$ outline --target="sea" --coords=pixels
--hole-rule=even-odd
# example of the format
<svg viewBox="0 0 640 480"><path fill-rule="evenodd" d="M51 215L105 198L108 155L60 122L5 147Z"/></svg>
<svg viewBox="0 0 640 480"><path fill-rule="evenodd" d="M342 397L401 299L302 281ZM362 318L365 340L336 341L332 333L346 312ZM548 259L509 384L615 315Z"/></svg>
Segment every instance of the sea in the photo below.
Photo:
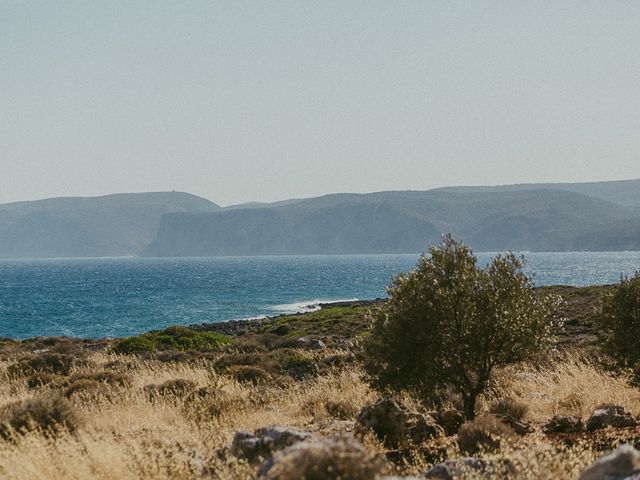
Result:
<svg viewBox="0 0 640 480"><path fill-rule="evenodd" d="M321 303L382 298L386 297L386 287L396 275L414 268L420 255L368 255L274 256L194 258L119 258L20 260L0 260L0 336L19 339L41 336L68 336L88 338L121 337L178 324L187 325L289 314L317 309ZM537 285L598 285L618 282L622 275L633 275L640 267L640 252L575 252L549 253L524 253L526 272ZM476 253L480 264L484 265L495 255L491 253Z"/></svg>

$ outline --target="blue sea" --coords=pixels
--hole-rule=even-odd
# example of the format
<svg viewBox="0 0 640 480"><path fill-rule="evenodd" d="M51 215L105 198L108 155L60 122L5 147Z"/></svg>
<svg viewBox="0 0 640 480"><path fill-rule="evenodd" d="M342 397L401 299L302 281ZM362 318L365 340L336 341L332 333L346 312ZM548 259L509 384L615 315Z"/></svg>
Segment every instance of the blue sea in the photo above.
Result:
<svg viewBox="0 0 640 480"><path fill-rule="evenodd" d="M83 337L120 337L177 324L183 325L276 315L314 309L319 303L343 300L380 298L385 296L385 288L398 273L409 270L417 263L418 255L342 255L338 256L292 256L150 259L130 258L42 260L0 260L0 336L15 338L56 335ZM572 252L568 253L525 253L527 271L537 285L591 285L615 283L624 275L630 275L640 268L640 252ZM480 264L486 264L493 254L477 254Z"/></svg>

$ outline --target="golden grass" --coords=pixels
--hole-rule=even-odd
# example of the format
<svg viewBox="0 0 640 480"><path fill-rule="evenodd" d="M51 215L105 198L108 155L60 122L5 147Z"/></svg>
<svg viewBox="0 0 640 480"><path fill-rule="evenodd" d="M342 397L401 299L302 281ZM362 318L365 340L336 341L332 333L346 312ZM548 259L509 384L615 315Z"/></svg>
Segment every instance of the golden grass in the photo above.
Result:
<svg viewBox="0 0 640 480"><path fill-rule="evenodd" d="M112 368L131 377L132 384L124 388L114 387L113 395L72 398L85 423L77 434L63 434L53 440L37 432L28 433L14 442L0 440L0 478L21 480L46 479L189 479L193 478L244 479L255 478L256 468L224 453L237 430L251 430L270 425L297 426L325 436L354 431L354 417L347 421L334 419L325 407L328 402L341 402L347 411L356 412L381 396L367 385L358 369L336 370L315 378L283 385L256 385L240 383L230 377L215 374L206 363L164 363L120 356L119 366L107 366L115 358L102 352L91 355L91 367L76 369L72 374ZM586 416L599 404L606 402L622 404L634 413L640 413L640 391L628 386L625 380L603 372L595 363L578 356L568 356L551 365L538 368L521 364L500 371L483 401L486 405L492 398L511 397L528 405L527 418L539 426L556 413ZM500 451L484 457L500 470L499 478L553 479L574 478L598 455L587 443L565 448L551 441L537 429L537 433L515 440ZM144 390L144 386L178 378L190 380L214 392L223 392L226 403L221 404L219 414L206 415L201 405L176 396L150 397ZM4 374L0 375L0 407L14 401L52 393L46 388L29 391L23 378L11 378ZM429 449L446 446L449 458L461 455L452 438L414 452L414 465L406 464L399 469L405 474L418 474L428 466ZM364 445L374 455L382 455L383 449L379 441L365 436ZM11 361L1 361L0 372L5 372ZM417 409L418 402L405 396L404 400ZM478 474L472 472L460 478L476 478Z"/></svg>
<svg viewBox="0 0 640 480"><path fill-rule="evenodd" d="M608 373L598 366L598 361L576 354L572 355L564 355L552 363L538 367L531 365L517 365L503 370L496 375L492 390L488 396L498 397L502 396L515 398L528 405L528 418L537 422L544 422L555 414L573 415L586 418L598 405L609 403L620 404L637 416L640 412L640 390L629 386L626 378Z"/></svg>

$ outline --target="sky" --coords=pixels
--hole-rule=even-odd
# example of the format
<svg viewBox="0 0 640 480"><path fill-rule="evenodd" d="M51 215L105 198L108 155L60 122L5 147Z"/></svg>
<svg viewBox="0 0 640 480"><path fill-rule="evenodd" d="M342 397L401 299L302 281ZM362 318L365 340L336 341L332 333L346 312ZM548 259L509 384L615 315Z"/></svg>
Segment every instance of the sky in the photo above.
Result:
<svg viewBox="0 0 640 480"><path fill-rule="evenodd" d="M222 205L251 201L268 201L338 192L425 189L450 185L488 185L530 182L568 182L640 178L640 2L634 1L372 1L339 0L303 1L135 1L43 1L0 0L0 202L61 196L98 195L117 192L181 190L204 196Z"/></svg>

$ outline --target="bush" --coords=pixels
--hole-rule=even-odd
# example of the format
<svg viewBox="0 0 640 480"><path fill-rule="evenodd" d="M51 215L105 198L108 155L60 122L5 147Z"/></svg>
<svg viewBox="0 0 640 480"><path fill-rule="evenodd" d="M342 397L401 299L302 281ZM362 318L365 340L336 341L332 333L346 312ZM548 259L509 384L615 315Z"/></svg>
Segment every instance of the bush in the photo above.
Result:
<svg viewBox="0 0 640 480"><path fill-rule="evenodd" d="M274 352L271 356L274 368L282 373L284 373L296 379L300 379L317 374L318 372L318 367L314 359L301 353L301 352L291 349L282 349Z"/></svg>
<svg viewBox="0 0 640 480"><path fill-rule="evenodd" d="M227 372L237 380L242 383L250 383L254 385L270 382L273 378L271 374L259 367L253 366L247 366L242 365L238 366L228 367Z"/></svg>
<svg viewBox="0 0 640 480"><path fill-rule="evenodd" d="M150 332L137 336L121 340L114 346L114 352L122 354L137 354L145 352L153 352L167 350L176 350L180 351L189 350L204 350L216 348L231 343L231 339L224 335L213 332L199 332L186 327L178 326L173 326L161 331Z"/></svg>
<svg viewBox="0 0 640 480"><path fill-rule="evenodd" d="M606 348L624 367L633 367L640 364L640 272L629 278L624 276L612 292L606 294L603 300L602 319L602 325L608 336L605 343Z"/></svg>
<svg viewBox="0 0 640 480"><path fill-rule="evenodd" d="M83 378L84 379L79 379L72 382L64 389L64 396L69 399L76 397L84 398L85 399L100 396L104 397L109 396L110 391L106 384L95 380Z"/></svg>
<svg viewBox="0 0 640 480"><path fill-rule="evenodd" d="M60 382L61 377L53 374L39 372L35 373L28 378L26 382L27 386L31 389L35 389L40 388L44 386L55 385Z"/></svg>
<svg viewBox="0 0 640 480"><path fill-rule="evenodd" d="M145 392L151 397L161 397L166 396L183 397L196 390L197 386L196 382L186 379L179 379L166 380L164 383L158 385L154 384L148 385L144 387Z"/></svg>
<svg viewBox="0 0 640 480"><path fill-rule="evenodd" d="M489 412L495 415L500 416L509 417L520 421L524 418L528 411L528 407L527 405L512 398L500 398L492 401L489 406Z"/></svg>
<svg viewBox="0 0 640 480"><path fill-rule="evenodd" d="M416 269L408 274L399 275L388 289L390 300L371 314L372 328L364 342L365 366L375 387L414 391L422 396L424 400L434 400L439 392L450 386L456 389L462 397L466 419L472 419L475 415L476 397L486 389L494 367L525 360L542 351L550 338L550 300L535 293L530 281L522 271L522 260L511 254L495 257L485 269L479 268L470 248L447 235L440 246L430 246L430 257L422 256Z"/></svg>
<svg viewBox="0 0 640 480"><path fill-rule="evenodd" d="M72 369L76 364L76 358L72 355L56 353L46 353L38 355L23 358L8 368L8 373L13 376L20 376L31 375L35 373L45 373L63 375L68 376Z"/></svg>
<svg viewBox="0 0 640 480"><path fill-rule="evenodd" d="M7 440L15 434L22 434L32 431L41 431L48 436L55 436L62 431L74 432L82 425L81 419L72 404L66 398L56 395L16 402L5 406L0 414L0 435Z"/></svg>
<svg viewBox="0 0 640 480"><path fill-rule="evenodd" d="M205 387L203 387L187 395L185 402L185 409L187 417L197 422L218 421L225 415L235 410L243 407L246 399L240 398L234 398L222 390Z"/></svg>
<svg viewBox="0 0 640 480"><path fill-rule="evenodd" d="M275 455L272 464L267 463L261 478L284 480L338 480L342 479L357 480L370 480L376 478L381 472L382 463L371 455L355 440L348 438L338 438L319 441L307 441L296 444Z"/></svg>
<svg viewBox="0 0 640 480"><path fill-rule="evenodd" d="M358 411L356 407L349 403L344 401L327 401L324 406L327 413L333 418L340 420L348 420L356 418Z"/></svg>
<svg viewBox="0 0 640 480"><path fill-rule="evenodd" d="M480 416L463 424L458 431L458 444L462 453L469 455L485 452L493 452L500 448L502 440L513 438L515 434L511 428L496 417L488 415L489 416Z"/></svg>
<svg viewBox="0 0 640 480"><path fill-rule="evenodd" d="M84 373L73 376L70 381L73 382L81 380L89 380L113 387L126 388L130 387L132 384L131 378L127 375L115 372L105 371Z"/></svg>

